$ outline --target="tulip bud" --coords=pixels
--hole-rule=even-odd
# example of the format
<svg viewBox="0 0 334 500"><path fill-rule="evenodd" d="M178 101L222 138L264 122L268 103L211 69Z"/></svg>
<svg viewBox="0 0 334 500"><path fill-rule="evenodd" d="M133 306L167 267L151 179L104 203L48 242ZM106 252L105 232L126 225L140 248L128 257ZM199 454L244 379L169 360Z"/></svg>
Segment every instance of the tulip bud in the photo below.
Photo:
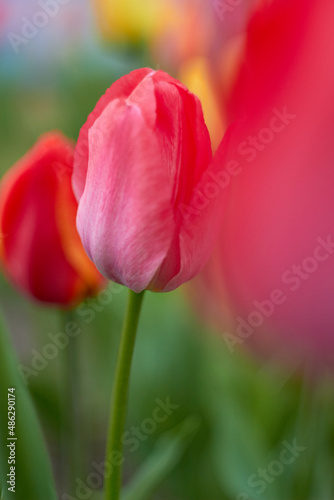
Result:
<svg viewBox="0 0 334 500"><path fill-rule="evenodd" d="M161 71L153 71L147 68L132 72L113 84L99 101L81 130L75 153L73 181L74 191L79 202L77 225L85 250L103 275L138 292L147 289L155 291L171 291L197 274L203 267L210 256L216 232L218 210L217 203L220 199L221 188L210 180L209 173L214 172L216 162L211 163L212 156L209 134L204 121L200 101L178 81Z"/></svg>
<svg viewBox="0 0 334 500"><path fill-rule="evenodd" d="M41 301L66 306L71 306L100 288L104 280L84 252L75 224L77 205L71 186L71 178L73 167L73 144L58 132L44 135L24 157L6 173L0 184L0 261L7 276L20 290Z"/></svg>

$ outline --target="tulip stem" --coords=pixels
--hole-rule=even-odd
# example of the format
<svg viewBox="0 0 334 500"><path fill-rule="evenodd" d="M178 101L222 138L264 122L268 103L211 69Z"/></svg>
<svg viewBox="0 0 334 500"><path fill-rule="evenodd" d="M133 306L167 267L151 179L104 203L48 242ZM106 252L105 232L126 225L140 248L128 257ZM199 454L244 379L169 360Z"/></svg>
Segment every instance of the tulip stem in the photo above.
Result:
<svg viewBox="0 0 334 500"><path fill-rule="evenodd" d="M76 479L82 472L82 460L81 462L82 451L80 417L81 408L80 405L80 376L79 372L80 368L78 348L79 348L78 338L70 338L68 344L63 350L63 361L62 365L63 385L63 426L66 430L63 439L64 450L63 465L67 475L67 484L70 488L72 493L75 491ZM68 311L64 313L64 325L73 322L73 311Z"/></svg>
<svg viewBox="0 0 334 500"><path fill-rule="evenodd" d="M122 439L125 427L126 414L129 382L131 367L136 335L144 292L138 294L130 290L126 315L122 331L117 361L112 393L111 409L108 433L106 456L106 470L110 471L105 478L105 500L119 500L120 498L123 457L122 452Z"/></svg>

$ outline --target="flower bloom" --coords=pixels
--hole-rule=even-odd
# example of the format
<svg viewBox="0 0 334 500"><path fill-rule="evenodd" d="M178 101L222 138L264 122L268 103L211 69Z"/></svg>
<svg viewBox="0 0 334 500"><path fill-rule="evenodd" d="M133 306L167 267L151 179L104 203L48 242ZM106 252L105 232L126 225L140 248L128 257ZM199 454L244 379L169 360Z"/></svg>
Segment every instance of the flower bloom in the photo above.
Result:
<svg viewBox="0 0 334 500"><path fill-rule="evenodd" d="M44 135L24 157L6 173L0 184L0 261L5 272L9 278L20 290L41 301L66 306L71 306L100 288L103 279L84 252L75 224L77 205L71 186L71 178L73 167L73 155L74 145L59 133L50 133Z"/></svg>
<svg viewBox="0 0 334 500"><path fill-rule="evenodd" d="M333 141L334 119L334 67L332 63L334 44L332 29L334 22L334 4L323 0L277 0L264 4L251 20L242 64L230 105L231 116L235 121L226 152L226 160L238 162L239 174L233 178L227 187L221 236L206 274L208 287L216 301L230 316L230 325L224 326L233 336L229 337L230 345L256 342L260 345L284 356L289 355L333 362L334 332L333 302L334 298L334 145Z"/></svg>
<svg viewBox="0 0 334 500"><path fill-rule="evenodd" d="M80 133L75 153L73 180L74 191L79 202L77 225L85 250L102 274L114 281L123 284L137 292L147 289L155 291L171 291L194 276L203 268L211 253L215 235L217 205L220 200L219 193L214 193L213 200L207 200L199 207L198 194L207 187L209 176L215 169L215 161L211 165L212 155L209 135L205 125L199 100L179 82L163 72L145 68L126 75L111 86L97 104Z"/></svg>

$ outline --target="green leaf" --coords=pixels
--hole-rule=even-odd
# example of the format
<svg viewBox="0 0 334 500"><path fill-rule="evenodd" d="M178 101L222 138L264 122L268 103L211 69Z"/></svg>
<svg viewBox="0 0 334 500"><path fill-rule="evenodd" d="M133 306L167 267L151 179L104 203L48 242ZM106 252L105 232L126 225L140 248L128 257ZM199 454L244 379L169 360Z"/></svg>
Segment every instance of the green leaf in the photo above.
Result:
<svg viewBox="0 0 334 500"><path fill-rule="evenodd" d="M195 415L190 415L180 424L175 427L170 431L162 435L157 442L151 454L143 465L135 478L132 482L125 490L122 497L123 500L145 500L149 498L155 490L174 468L182 458L183 454L192 441L198 430L200 425L200 418Z"/></svg>
<svg viewBox="0 0 334 500"><path fill-rule="evenodd" d="M0 318L0 437L1 444L0 449L0 499L7 500L14 498L22 500L56 500L56 495L50 465L43 438L34 407L27 388L18 369L19 364L3 323ZM15 436L10 436L8 426L8 395L12 392L15 396L15 430L13 429ZM15 467L15 494L7 489L11 486L7 483L10 466ZM7 445L15 442L15 464L8 464L10 449ZM16 390L8 391L11 387ZM16 437L16 441L10 438ZM14 446L11 447L14 453Z"/></svg>

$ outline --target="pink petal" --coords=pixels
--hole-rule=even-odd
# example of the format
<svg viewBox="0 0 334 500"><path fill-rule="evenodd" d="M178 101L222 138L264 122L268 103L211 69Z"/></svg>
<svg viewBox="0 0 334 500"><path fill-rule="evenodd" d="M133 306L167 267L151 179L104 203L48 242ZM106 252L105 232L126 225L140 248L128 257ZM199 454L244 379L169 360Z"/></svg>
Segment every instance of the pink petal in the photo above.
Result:
<svg viewBox="0 0 334 500"><path fill-rule="evenodd" d="M113 84L99 100L93 111L88 117L86 122L81 129L75 150L74 157L74 163L75 167L72 179L73 190L78 201L84 190L88 165L88 137L89 131L98 117L100 116L108 104L113 100L119 98L128 98L133 91L146 75L147 75L153 72L150 68L143 68L134 71L129 74L124 76L115 82Z"/></svg>
<svg viewBox="0 0 334 500"><path fill-rule="evenodd" d="M107 106L90 130L90 136L100 131L102 137L99 148L91 147L85 189L79 203L77 225L86 251L103 274L114 281L124 284L138 293L147 287L166 255L170 246L175 226L170 199L173 187L166 169L161 167L162 160L155 132L149 128L139 107L117 98Z"/></svg>

